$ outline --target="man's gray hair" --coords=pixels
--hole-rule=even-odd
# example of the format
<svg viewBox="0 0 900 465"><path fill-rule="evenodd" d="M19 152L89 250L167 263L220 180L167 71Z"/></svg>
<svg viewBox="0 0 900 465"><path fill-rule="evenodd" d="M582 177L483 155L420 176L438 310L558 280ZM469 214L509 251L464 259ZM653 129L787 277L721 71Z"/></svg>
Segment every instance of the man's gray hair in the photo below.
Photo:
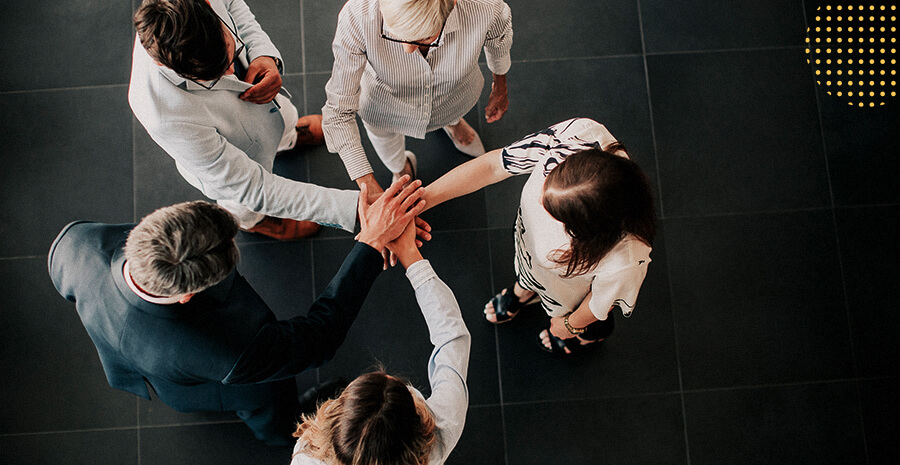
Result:
<svg viewBox="0 0 900 465"><path fill-rule="evenodd" d="M454 6L454 0L378 0L385 26L393 36L399 39L410 41L417 41L429 38L439 33L443 27Z"/></svg>
<svg viewBox="0 0 900 465"><path fill-rule="evenodd" d="M125 245L125 257L129 264L131 277L140 288L153 295L164 297L199 292L214 285L223 279L234 269L239 259L239 252L234 240L239 228L235 219L225 208L205 201L196 201L181 203L159 209L148 215L130 232Z"/></svg>

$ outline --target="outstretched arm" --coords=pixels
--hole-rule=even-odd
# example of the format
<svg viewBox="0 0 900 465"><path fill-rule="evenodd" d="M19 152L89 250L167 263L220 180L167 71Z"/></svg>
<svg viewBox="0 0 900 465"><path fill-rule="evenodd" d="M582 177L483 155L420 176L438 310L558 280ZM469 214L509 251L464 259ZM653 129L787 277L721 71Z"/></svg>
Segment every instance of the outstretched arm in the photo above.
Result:
<svg viewBox="0 0 900 465"><path fill-rule="evenodd" d="M476 191L488 185L496 183L512 176L503 168L502 155L502 149L496 149L463 164L458 166L425 188L426 210L441 203Z"/></svg>

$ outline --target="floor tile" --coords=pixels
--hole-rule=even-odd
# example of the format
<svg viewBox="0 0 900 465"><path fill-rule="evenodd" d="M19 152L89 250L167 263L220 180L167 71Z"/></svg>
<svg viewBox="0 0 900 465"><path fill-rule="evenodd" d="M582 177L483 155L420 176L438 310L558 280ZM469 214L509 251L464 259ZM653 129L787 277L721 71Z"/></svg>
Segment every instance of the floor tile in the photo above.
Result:
<svg viewBox="0 0 900 465"><path fill-rule="evenodd" d="M13 436L0 436L0 459L7 465L26 465L52 463L62 465L81 465L91 463L110 465L137 465L139 462L137 453L138 433L136 429L120 430L93 431Z"/></svg>
<svg viewBox="0 0 900 465"><path fill-rule="evenodd" d="M847 100L828 95L820 90L819 97L825 143L835 204L840 206L897 203L900 199L900 194L894 174L900 169L900 160L896 155L896 148L900 143L900 132L895 129L900 126L900 100L896 97L889 99L885 106L872 108L850 107Z"/></svg>
<svg viewBox="0 0 900 465"><path fill-rule="evenodd" d="M0 365L5 381L0 384L0 397L8 401L0 416L0 434L136 426L136 396L112 388L108 384L95 348L83 327L74 306L57 293L47 273L46 258L0 260L0 309Z"/></svg>
<svg viewBox="0 0 900 465"><path fill-rule="evenodd" d="M133 124L134 136L134 147L133 151L134 167L134 184L135 222L157 209L183 202L197 200L212 201L204 196L199 190L187 183L178 171L174 161L164 150L155 143L140 123L135 119Z"/></svg>
<svg viewBox="0 0 900 465"><path fill-rule="evenodd" d="M121 84L127 84L129 76L132 50L133 30L131 26L131 6L129 2L58 2L50 0L9 3L0 22L0 30L4 30L4 39L0 45L0 53L4 58L4 72L0 78L0 91ZM63 113L71 116L77 113Z"/></svg>
<svg viewBox="0 0 900 465"><path fill-rule="evenodd" d="M346 2L325 2L305 0L301 0L303 12L304 47L306 60L306 72L328 72L332 71L333 55L331 45L333 41L337 25L338 14Z"/></svg>
<svg viewBox="0 0 900 465"><path fill-rule="evenodd" d="M817 207L830 205L824 158L812 79L802 51L796 50L685 54L647 57L653 110L664 216L670 216Z"/></svg>
<svg viewBox="0 0 900 465"><path fill-rule="evenodd" d="M483 464L504 464L504 441L502 433L502 421L501 408L497 406L470 407L467 413L465 428L459 441L446 463L451 465L464 464L478 465Z"/></svg>
<svg viewBox="0 0 900 465"><path fill-rule="evenodd" d="M285 73L300 73L304 72L302 61L301 14L301 9L297 0L272 0L260 2L251 0L248 4L258 23L282 55Z"/></svg>
<svg viewBox="0 0 900 465"><path fill-rule="evenodd" d="M567 402L532 403L505 406L508 457L511 464L582 463L654 464L687 464L680 397L675 395L647 396L598 399Z"/></svg>
<svg viewBox="0 0 900 465"><path fill-rule="evenodd" d="M611 395L623 395L673 391L678 389L676 357L674 350L674 328L669 298L663 237L658 237L656 243L660 244L652 253L653 260L632 317L624 318L620 312L615 315L616 329L611 337L581 353L564 356L555 356L541 350L537 336L539 332L549 326L549 317L539 308L528 308L512 322L497 326L501 359L501 375L505 402L546 401L589 398ZM504 230L491 230L492 265L494 272L494 292L484 295L481 300L483 306L493 294L510 285L516 279L513 270L513 245L510 233Z"/></svg>
<svg viewBox="0 0 900 465"><path fill-rule="evenodd" d="M900 379L896 378L865 380L860 381L860 396L868 456L868 464L873 465L886 465L900 462L900 445L896 440L896 435L894 431L900 430Z"/></svg>
<svg viewBox="0 0 900 465"><path fill-rule="evenodd" d="M131 116L125 100L125 87L7 94L0 95L0 107L5 108L0 123L0 142L6 154L0 162L0 198L4 199L0 211L0 257L45 254L55 236L64 225L76 219L87 219L108 222L129 222L133 215L132 197Z"/></svg>
<svg viewBox="0 0 900 465"><path fill-rule="evenodd" d="M414 293L402 269L398 266L381 274L368 295L366 302L347 338L335 358L321 369L322 376L327 377L340 375L351 379L373 367L379 361L389 373L395 373L408 379L424 393L429 392L426 367L432 348L428 338L428 331L415 298ZM423 255L430 260L438 275L454 291L472 337L472 348L469 366L470 405L479 405L499 402L497 366L493 328L481 324L481 306L477 295L488 292L489 270L484 264L488 253L486 234L471 231L436 233L434 239L423 248ZM313 243L317 293L321 291L337 270L352 245L348 240L333 240ZM463 241L467 244L465 252L449 246Z"/></svg>
<svg viewBox="0 0 900 465"><path fill-rule="evenodd" d="M224 465L233 464L262 463L289 463L291 452L290 447L270 447L254 438L251 431L242 423L219 423L219 424L141 428L140 463L144 465L169 465L211 463Z"/></svg>
<svg viewBox="0 0 900 465"><path fill-rule="evenodd" d="M508 0L512 15L514 40L511 55L513 60L555 60L574 57L590 57L641 53L641 42L637 2L586 2L569 0L557 3L548 8L546 3L534 0Z"/></svg>
<svg viewBox="0 0 900 465"><path fill-rule="evenodd" d="M896 239L897 226L900 222L900 207L874 207L868 208L838 209L836 213L841 251L841 258L851 321L852 339L855 358L860 376L897 375L900 371L896 361L900 356L900 341L896 338L900 331L900 317L896 310L896 303L900 297L896 284L900 278L900 266L894 258L900 257L900 248Z"/></svg>
<svg viewBox="0 0 900 465"><path fill-rule="evenodd" d="M691 464L698 465L730 463L736 465L772 462L774 456L781 463L866 464L855 383L851 382L813 384L685 393L686 430L690 443Z"/></svg>
<svg viewBox="0 0 900 465"><path fill-rule="evenodd" d="M695 0L673 3L660 0L640 1L641 18L647 53L748 48L800 46L804 44L806 33L806 25L801 2L788 2L776 0L765 0L754 3L752 8L736 7L734 3L719 2L708 0Z"/></svg>
<svg viewBox="0 0 900 465"><path fill-rule="evenodd" d="M831 212L822 211L665 220L666 244L684 389L751 385L846 378L853 376L847 317L843 299Z"/></svg>

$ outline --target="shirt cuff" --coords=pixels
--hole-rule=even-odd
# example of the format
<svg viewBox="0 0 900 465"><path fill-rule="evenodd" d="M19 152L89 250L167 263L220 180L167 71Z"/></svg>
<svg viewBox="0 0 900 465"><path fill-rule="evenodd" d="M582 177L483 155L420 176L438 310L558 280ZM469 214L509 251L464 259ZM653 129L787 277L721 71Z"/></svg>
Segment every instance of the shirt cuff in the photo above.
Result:
<svg viewBox="0 0 900 465"><path fill-rule="evenodd" d="M368 174L373 173L373 169L369 163L362 145L359 146L359 147L340 154L340 156L346 168L351 180L355 180Z"/></svg>
<svg viewBox="0 0 900 465"><path fill-rule="evenodd" d="M427 259L423 259L416 262L409 266L406 272L407 277L412 285L413 289L417 289L430 279L437 278L437 276L430 263Z"/></svg>

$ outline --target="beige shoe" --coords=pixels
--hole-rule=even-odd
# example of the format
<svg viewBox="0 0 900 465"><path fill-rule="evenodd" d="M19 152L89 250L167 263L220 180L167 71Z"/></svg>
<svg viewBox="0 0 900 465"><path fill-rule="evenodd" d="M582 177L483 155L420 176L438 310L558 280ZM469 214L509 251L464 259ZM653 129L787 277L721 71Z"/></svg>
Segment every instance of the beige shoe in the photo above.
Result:
<svg viewBox="0 0 900 465"><path fill-rule="evenodd" d="M412 170L410 181L416 179L417 171L417 159L414 153L406 149L405 154L406 158L410 165ZM402 175L402 173L393 173L392 183L397 181Z"/></svg>
<svg viewBox="0 0 900 465"><path fill-rule="evenodd" d="M459 124L464 124L472 130L474 134L473 140L467 145L462 145L458 140L453 137L453 131L447 126L442 128L453 143L457 150L471 157L477 157L485 153L484 146L477 132L463 119L461 119Z"/></svg>

